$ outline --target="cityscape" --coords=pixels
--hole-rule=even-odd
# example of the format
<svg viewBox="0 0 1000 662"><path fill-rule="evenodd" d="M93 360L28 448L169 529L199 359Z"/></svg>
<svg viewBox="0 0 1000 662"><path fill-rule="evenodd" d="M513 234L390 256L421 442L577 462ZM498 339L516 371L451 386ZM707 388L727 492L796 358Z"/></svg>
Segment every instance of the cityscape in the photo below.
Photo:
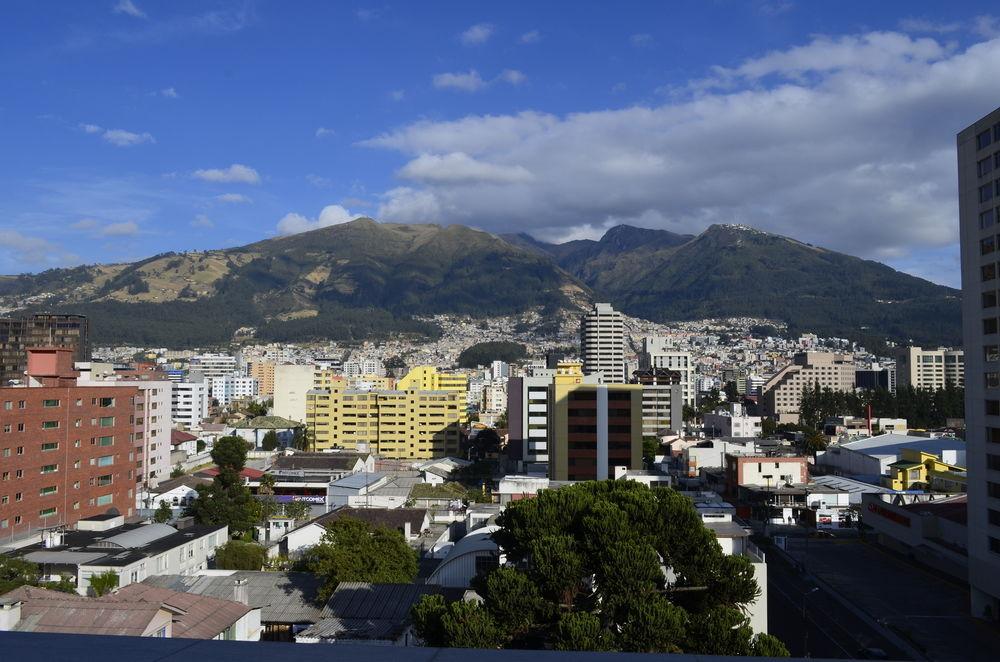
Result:
<svg viewBox="0 0 1000 662"><path fill-rule="evenodd" d="M13 160L0 166L0 470L0 649L13 660L351 659L374 660L720 659L994 660L1000 644L1000 88L1000 21L984 2L949 8L928 2L834 7L783 2L580 4L576 14L530 5L279 3L118 0L93 6L54 2L49 18L30 5L0 9L16 30L0 80L19 93L0 103L0 143ZM327 88L305 104L308 75L326 77Z"/></svg>

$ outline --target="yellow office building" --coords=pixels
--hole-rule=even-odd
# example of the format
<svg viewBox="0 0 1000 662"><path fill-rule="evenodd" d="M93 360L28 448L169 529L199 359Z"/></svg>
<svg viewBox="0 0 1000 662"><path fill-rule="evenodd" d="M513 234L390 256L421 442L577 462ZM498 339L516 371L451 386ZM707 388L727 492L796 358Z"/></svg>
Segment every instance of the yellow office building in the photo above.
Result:
<svg viewBox="0 0 1000 662"><path fill-rule="evenodd" d="M423 459L457 454L460 449L461 429L466 417L466 391L422 390L412 389L359 391L346 389L340 384L332 384L326 388L314 388L306 394L306 429L313 439L316 451L337 448L373 453L386 458Z"/></svg>

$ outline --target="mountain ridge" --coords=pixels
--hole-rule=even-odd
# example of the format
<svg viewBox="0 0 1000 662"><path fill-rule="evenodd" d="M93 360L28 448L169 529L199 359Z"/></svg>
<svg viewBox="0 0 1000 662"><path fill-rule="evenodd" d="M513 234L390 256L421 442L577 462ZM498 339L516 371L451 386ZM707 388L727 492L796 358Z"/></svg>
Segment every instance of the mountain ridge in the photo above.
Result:
<svg viewBox="0 0 1000 662"><path fill-rule="evenodd" d="M768 317L786 322L792 330L856 338L881 335L895 340L960 344L959 292L879 264L738 224L715 224L696 236L619 224L598 239L549 244L526 234L493 234L460 225L381 223L365 217L343 224L218 250L159 254L138 262L56 269L32 275L0 276L0 306L21 308L74 310L114 318L113 331L97 337L115 341L223 342L242 327L255 327L262 338L301 339L328 334L335 339L354 340L386 333L434 334L434 329L412 316L440 314L513 314L536 308L548 314L578 311L596 300L608 301L628 314L660 322L735 316ZM218 329L199 329L198 320L214 319ZM169 329L163 334L151 327L157 321Z"/></svg>

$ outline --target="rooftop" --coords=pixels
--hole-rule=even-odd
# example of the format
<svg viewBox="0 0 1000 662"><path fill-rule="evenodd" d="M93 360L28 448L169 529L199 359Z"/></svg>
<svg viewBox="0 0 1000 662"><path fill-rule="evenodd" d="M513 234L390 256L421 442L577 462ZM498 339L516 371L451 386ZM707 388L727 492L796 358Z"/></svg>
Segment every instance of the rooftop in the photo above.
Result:
<svg viewBox="0 0 1000 662"><path fill-rule="evenodd" d="M276 458L270 469L275 470L292 470L345 471L353 469L359 460L364 461L368 454L344 453L337 453L297 453L289 455L283 455Z"/></svg>
<svg viewBox="0 0 1000 662"><path fill-rule="evenodd" d="M250 606L234 601L231 596L226 599L175 591L143 583L135 583L124 587L98 600L110 602L135 604L140 603L169 606L176 609L172 619L172 634L173 638L210 639L225 631L251 610Z"/></svg>
<svg viewBox="0 0 1000 662"><path fill-rule="evenodd" d="M322 611L322 619L314 625L301 633L300 637L376 640L395 640L402 635L409 623L411 607L424 595L440 592L440 587L423 584L373 584L361 582L341 582Z"/></svg>
<svg viewBox="0 0 1000 662"><path fill-rule="evenodd" d="M397 530L403 530L404 524L408 522L412 533L416 534L420 532L428 511L420 508L361 508L343 507L316 518L311 522L325 527L335 521L342 518L351 518L361 520L373 525L378 525Z"/></svg>
<svg viewBox="0 0 1000 662"><path fill-rule="evenodd" d="M943 450L964 450L966 446L963 440L952 437L926 437L890 433L861 439L838 445L842 448L862 452L869 455L899 455L904 448L936 454L940 454Z"/></svg>
<svg viewBox="0 0 1000 662"><path fill-rule="evenodd" d="M278 430L293 429L298 427L302 427L303 424L289 419L277 416L259 416L251 418L245 419L230 426L234 429L261 429Z"/></svg>

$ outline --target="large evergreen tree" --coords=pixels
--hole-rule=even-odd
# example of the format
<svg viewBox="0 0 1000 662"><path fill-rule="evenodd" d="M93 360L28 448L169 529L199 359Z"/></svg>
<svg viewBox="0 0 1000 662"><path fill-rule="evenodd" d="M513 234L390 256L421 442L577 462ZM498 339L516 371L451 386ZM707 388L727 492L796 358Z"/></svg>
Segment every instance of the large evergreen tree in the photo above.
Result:
<svg viewBox="0 0 1000 662"><path fill-rule="evenodd" d="M626 651L749 654L764 650L772 655L786 653L779 641L767 635L754 635L743 609L759 595L751 564L745 557L724 555L711 532L706 529L689 499L670 489L648 487L631 481L603 481L582 483L540 493L536 498L513 502L497 520L501 528L492 536L506 554L507 564L476 580L476 587L484 599L483 604L448 605L438 596L424 598L414 609L414 622L419 634L429 645Z"/></svg>
<svg viewBox="0 0 1000 662"><path fill-rule="evenodd" d="M244 468L248 449L247 442L237 436L227 436L219 439L213 447L211 454L219 472L210 486L196 486L198 496L189 507L189 511L200 524L227 524L231 536L235 537L250 533L260 518L260 505L244 483L241 473Z"/></svg>

